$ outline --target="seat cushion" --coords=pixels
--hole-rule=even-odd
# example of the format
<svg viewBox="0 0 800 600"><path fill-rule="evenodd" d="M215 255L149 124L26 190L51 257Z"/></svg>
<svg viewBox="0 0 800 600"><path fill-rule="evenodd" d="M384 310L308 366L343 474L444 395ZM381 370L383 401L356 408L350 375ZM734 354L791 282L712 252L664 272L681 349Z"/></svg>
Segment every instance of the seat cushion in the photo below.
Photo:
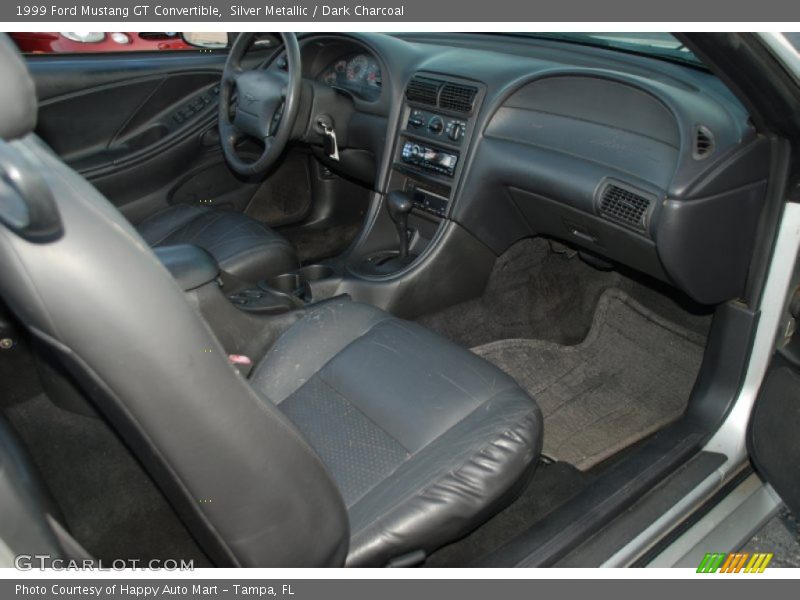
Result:
<svg viewBox="0 0 800 600"><path fill-rule="evenodd" d="M288 241L265 225L241 213L178 203L151 216L137 226L139 233L153 247L181 244L192 244L203 248L215 258L222 270L248 281L255 281L291 271L299 265L296 253Z"/></svg>
<svg viewBox="0 0 800 600"><path fill-rule="evenodd" d="M315 307L280 338L255 370L250 382L274 402L299 429L321 457L344 498L350 520L351 536L348 566L383 566L393 559L420 550L427 554L462 536L504 507L532 473L541 449L542 416L536 404L509 376L474 354L413 323L397 319L377 309L339 298Z"/></svg>

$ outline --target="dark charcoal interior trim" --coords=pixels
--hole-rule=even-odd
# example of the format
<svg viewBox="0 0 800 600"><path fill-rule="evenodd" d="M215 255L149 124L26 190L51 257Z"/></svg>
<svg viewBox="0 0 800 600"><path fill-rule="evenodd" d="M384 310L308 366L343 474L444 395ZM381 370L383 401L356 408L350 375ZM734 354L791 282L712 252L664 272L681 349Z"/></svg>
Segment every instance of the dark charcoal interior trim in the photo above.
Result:
<svg viewBox="0 0 800 600"><path fill-rule="evenodd" d="M754 34L714 33L681 33L675 35L707 64L711 64L718 80L740 99L760 131L772 136L773 158L769 175L771 184L767 197L767 207L763 214L759 229L759 240L775 240L780 212L788 194L790 201L798 201L798 180L800 176L800 158L796 149L800 141L800 113L796 110L800 97L797 86L790 73L776 67L771 51ZM752 306L757 305L766 279L773 246L762 245L754 249L745 298Z"/></svg>
<svg viewBox="0 0 800 600"><path fill-rule="evenodd" d="M592 567L601 566L606 559L621 549L671 508L680 500L724 463L726 459L725 455L703 451L696 455L656 487L616 520L596 534L561 560L556 563L556 567Z"/></svg>
<svg viewBox="0 0 800 600"><path fill-rule="evenodd" d="M770 84L757 81L768 71L766 51L752 35L741 35L745 46L737 48L732 34L704 34L731 49L728 67L756 71L753 80L738 85L721 75L742 98L751 97L752 122L742 104L710 74L596 49L591 56L557 43L532 42L530 49L505 53L503 40L488 49L447 36L407 43L398 36L360 34L348 36L304 36L312 75L317 77L335 52L354 47L368 49L382 62L384 88L375 103L356 99L341 113L340 138L347 141L345 120L355 149L344 148L338 165L314 152L333 171L374 188L368 224L349 252L329 262L337 268L337 290L409 317L477 295L495 256L523 237L543 235L573 243L606 260L628 265L679 288L701 303L719 305L686 415L620 456L578 495L483 560L483 566L547 566L602 559L629 540L637 528L719 464L720 456L699 452L724 417L740 388L758 318L754 309L760 297L786 187L775 184L797 175L800 162L774 131L800 136L800 117L774 110L797 102L790 92L769 96ZM395 241L380 192L411 185L392 171L407 114L401 98L407 82L418 71L445 79L474 81L481 91L462 147L448 148L459 153L459 176L445 194L450 202L439 218L415 214L420 261L387 277L341 277L354 260ZM87 75L101 88L114 88L125 82L148 82L179 70L195 78L215 71L224 55L163 56L137 66L135 57L87 57ZM211 125L200 113L196 126L159 138L174 156L163 167L171 170L189 150L201 156L199 166L218 159L216 151L187 141ZM646 204L642 215L626 222L603 212L601 205L609 181ZM70 97L71 81L84 65L73 65L38 90L46 105ZM703 156L697 152L697 132L702 130L714 148ZM127 160L159 158L132 143ZM220 562L235 562L214 539L208 541ZM467 263L472 271L455 284L449 274ZM148 132L148 127L125 129L128 141ZM54 59L35 59L30 64L44 73ZM344 100L328 88L319 98L336 97L340 109ZM198 519L192 510L182 506L184 519ZM153 185L150 195L161 195L161 186Z"/></svg>
<svg viewBox="0 0 800 600"><path fill-rule="evenodd" d="M690 517L676 527L632 563L631 567L638 568L646 566L660 554L693 525L699 521L733 490L737 487L753 473L752 467L746 465L700 507L693 512Z"/></svg>

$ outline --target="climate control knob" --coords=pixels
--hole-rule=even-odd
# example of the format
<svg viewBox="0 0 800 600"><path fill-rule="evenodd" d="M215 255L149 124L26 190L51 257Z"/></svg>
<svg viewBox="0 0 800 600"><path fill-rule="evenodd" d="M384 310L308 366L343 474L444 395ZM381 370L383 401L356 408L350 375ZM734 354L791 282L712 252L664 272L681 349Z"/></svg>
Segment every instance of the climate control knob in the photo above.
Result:
<svg viewBox="0 0 800 600"><path fill-rule="evenodd" d="M463 123L453 121L450 125L447 132L450 139L454 141L460 141L464 134L465 127Z"/></svg>
<svg viewBox="0 0 800 600"><path fill-rule="evenodd" d="M430 120L428 124L428 128L430 132L436 135L441 134L444 129L444 123L442 119L437 116L433 116Z"/></svg>
<svg viewBox="0 0 800 600"><path fill-rule="evenodd" d="M408 127L416 129L422 127L425 123L423 114L419 111L413 111L409 118L408 123Z"/></svg>

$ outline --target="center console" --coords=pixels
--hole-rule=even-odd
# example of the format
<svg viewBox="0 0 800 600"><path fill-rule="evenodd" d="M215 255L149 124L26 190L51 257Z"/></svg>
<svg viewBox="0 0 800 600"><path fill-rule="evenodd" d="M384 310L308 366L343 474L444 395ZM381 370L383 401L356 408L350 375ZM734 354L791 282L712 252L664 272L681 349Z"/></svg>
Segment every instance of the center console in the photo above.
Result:
<svg viewBox="0 0 800 600"><path fill-rule="evenodd" d="M401 159L403 163L417 167L425 172L442 174L449 177L453 177L459 156L454 153L429 146L421 142L416 142L408 140L403 144L401 152Z"/></svg>
<svg viewBox="0 0 800 600"><path fill-rule="evenodd" d="M307 304L327 298L329 294L324 283L335 278L335 271L331 266L320 264L312 264L297 269L293 271L262 280L251 286L234 288L228 295L230 302L242 311L267 314L276 314L303 307Z"/></svg>
<svg viewBox="0 0 800 600"><path fill-rule="evenodd" d="M409 318L478 295L495 261L494 253L450 219L478 123L478 115L486 90L482 83L436 74L419 73L410 80L383 165L389 170L381 183L382 193L376 193L362 232L347 252L322 264L308 265L256 282L244 282L221 272L203 256L182 250L162 258L232 357L259 359L283 331L303 315L307 307L346 294L355 301L368 303Z"/></svg>
<svg viewBox="0 0 800 600"><path fill-rule="evenodd" d="M384 242L390 241L390 247L382 247L376 240L365 245L370 252L350 268L354 274L369 277L386 277L408 266L430 245L443 221L447 219L464 167L468 149L476 127L477 115L485 93L485 86L478 82L439 74L417 73L410 81L405 92L403 105L394 145L387 189L387 210L383 211L395 224L376 224L371 233L377 238L382 235ZM397 206L399 201L391 196L400 192L408 200L411 212L400 222L392 205ZM405 228L408 239L408 257L403 257L401 233ZM398 233L392 236L391 229L397 229Z"/></svg>
<svg viewBox="0 0 800 600"><path fill-rule="evenodd" d="M404 107L397 138L389 189L403 189L411 194L415 208L438 218L446 217L464 165L464 159L474 131L475 121L484 93L483 85L476 82L437 75L417 74L411 80L406 89Z"/></svg>
<svg viewBox="0 0 800 600"><path fill-rule="evenodd" d="M155 255L173 277L178 285L185 291L190 291L215 280L219 277L220 270L216 261L207 251L197 246L188 244L173 245L154 248Z"/></svg>

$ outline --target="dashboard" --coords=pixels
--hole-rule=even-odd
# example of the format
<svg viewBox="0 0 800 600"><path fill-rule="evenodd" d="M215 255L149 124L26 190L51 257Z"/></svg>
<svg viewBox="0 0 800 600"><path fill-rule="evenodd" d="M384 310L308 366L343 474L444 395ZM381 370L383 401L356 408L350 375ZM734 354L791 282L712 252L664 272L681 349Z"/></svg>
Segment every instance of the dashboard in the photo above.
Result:
<svg viewBox="0 0 800 600"><path fill-rule="evenodd" d="M679 64L597 48L550 41L525 42L496 35L427 33L392 35L365 33L309 36L306 47L307 73L319 86L346 92L353 112L337 119L341 161L325 163L334 171L372 184L377 191L412 190L417 208L443 227L458 226L498 255L524 237L543 236L564 241L596 257L632 268L676 287L701 304L717 304L743 294L759 217L765 204L770 158L769 141L756 131L743 104L710 72ZM362 165L371 165L371 177L354 175Z"/></svg>
<svg viewBox="0 0 800 600"><path fill-rule="evenodd" d="M331 87L340 89L351 93L359 98L366 100L375 100L380 97L382 85L382 75L380 66L376 58L366 53L356 53L340 57L328 64L317 79Z"/></svg>

